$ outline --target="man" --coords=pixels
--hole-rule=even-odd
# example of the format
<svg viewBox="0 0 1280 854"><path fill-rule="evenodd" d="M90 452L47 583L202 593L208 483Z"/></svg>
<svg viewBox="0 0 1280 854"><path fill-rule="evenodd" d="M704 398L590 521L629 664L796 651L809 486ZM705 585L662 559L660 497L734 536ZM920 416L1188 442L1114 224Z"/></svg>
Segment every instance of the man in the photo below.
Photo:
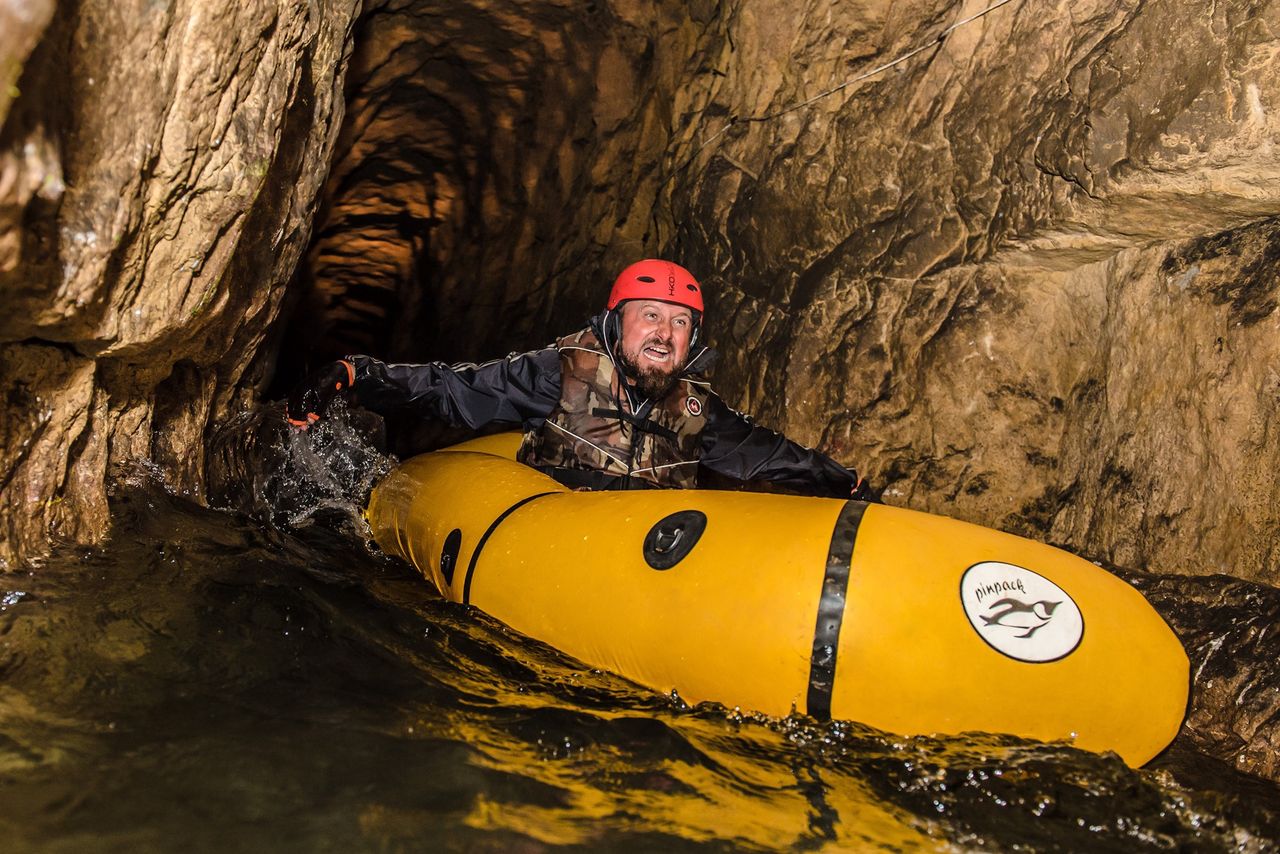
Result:
<svg viewBox="0 0 1280 854"><path fill-rule="evenodd" d="M355 390L361 404L376 410L405 409L475 429L494 422L520 423L525 433L517 458L572 488L602 489L695 487L700 466L737 482L764 480L805 494L875 500L873 491L837 462L755 424L723 403L702 377L714 354L700 343L703 312L702 288L687 270L667 260L647 259L626 267L614 282L604 312L591 320L588 327L544 349L478 365L386 364L368 356L352 355L311 375L289 398L288 419L305 430L335 395Z"/></svg>

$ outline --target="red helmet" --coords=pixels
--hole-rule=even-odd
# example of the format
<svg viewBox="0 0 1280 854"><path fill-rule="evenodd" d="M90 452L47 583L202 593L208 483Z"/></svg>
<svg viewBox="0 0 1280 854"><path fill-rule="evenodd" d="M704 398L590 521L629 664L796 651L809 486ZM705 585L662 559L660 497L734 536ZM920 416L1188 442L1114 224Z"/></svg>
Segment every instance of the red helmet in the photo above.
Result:
<svg viewBox="0 0 1280 854"><path fill-rule="evenodd" d="M689 271L674 263L658 259L645 259L629 265L617 277L610 292L606 308L613 309L623 301L637 299L652 299L681 305L701 314L704 309L700 286Z"/></svg>

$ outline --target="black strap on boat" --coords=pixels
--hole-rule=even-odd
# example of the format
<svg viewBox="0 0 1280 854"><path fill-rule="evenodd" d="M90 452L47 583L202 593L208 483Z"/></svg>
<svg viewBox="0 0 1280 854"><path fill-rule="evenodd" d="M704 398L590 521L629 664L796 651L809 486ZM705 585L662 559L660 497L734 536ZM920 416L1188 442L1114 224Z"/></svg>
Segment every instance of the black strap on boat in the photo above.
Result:
<svg viewBox="0 0 1280 854"><path fill-rule="evenodd" d="M868 502L850 500L845 503L838 516L830 542L813 642L806 710L809 715L820 720L830 720L839 636L845 612L846 597L851 561L858 531Z"/></svg>
<svg viewBox="0 0 1280 854"><path fill-rule="evenodd" d="M637 416L614 409L596 407L591 410L594 417L619 419L642 431L656 435L674 443L679 438L675 432L647 418Z"/></svg>
<svg viewBox="0 0 1280 854"><path fill-rule="evenodd" d="M472 553L467 569L463 585L463 604L469 604L470 591L474 571L480 555L488 540L496 530L510 515L523 506L539 498L556 493L552 492L544 492L525 497L502 512L490 525L481 537Z"/></svg>

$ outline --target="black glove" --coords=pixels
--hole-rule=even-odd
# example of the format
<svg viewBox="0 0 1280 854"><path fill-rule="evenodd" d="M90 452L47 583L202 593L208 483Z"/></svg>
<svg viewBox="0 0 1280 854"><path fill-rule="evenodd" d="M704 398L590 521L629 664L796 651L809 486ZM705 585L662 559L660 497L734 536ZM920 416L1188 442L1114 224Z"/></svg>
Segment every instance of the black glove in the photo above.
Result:
<svg viewBox="0 0 1280 854"><path fill-rule="evenodd" d="M850 499L853 500L865 501L869 503L882 503L880 491L873 488L866 479L860 477L851 468L850 473L854 480L854 484L851 490Z"/></svg>
<svg viewBox="0 0 1280 854"><path fill-rule="evenodd" d="M346 393L355 382L355 369L353 364L343 359L322 367L313 372L291 392L287 404L286 417L289 423L304 430L319 419L333 398Z"/></svg>

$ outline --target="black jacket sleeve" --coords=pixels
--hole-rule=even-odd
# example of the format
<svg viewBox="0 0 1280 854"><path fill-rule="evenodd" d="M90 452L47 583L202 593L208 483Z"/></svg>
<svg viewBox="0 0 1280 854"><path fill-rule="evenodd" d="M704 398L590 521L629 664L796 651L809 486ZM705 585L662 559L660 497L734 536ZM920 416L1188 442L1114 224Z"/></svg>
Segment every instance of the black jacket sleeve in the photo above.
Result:
<svg viewBox="0 0 1280 854"><path fill-rule="evenodd" d="M496 422L521 423L527 427L539 425L556 405L560 396L561 375L558 352L553 346L542 350L515 355L478 365L468 363L450 366L443 363L411 364L387 364L367 356L356 355L346 357L355 367L354 390L361 404L376 411L404 410L474 429Z"/></svg>
<svg viewBox="0 0 1280 854"><path fill-rule="evenodd" d="M825 455L804 447L769 429L753 424L743 415L730 408L712 393L707 399L706 412L707 422L703 434L701 464L721 475L740 481L764 480L806 494L823 497L849 498L857 475Z"/></svg>

